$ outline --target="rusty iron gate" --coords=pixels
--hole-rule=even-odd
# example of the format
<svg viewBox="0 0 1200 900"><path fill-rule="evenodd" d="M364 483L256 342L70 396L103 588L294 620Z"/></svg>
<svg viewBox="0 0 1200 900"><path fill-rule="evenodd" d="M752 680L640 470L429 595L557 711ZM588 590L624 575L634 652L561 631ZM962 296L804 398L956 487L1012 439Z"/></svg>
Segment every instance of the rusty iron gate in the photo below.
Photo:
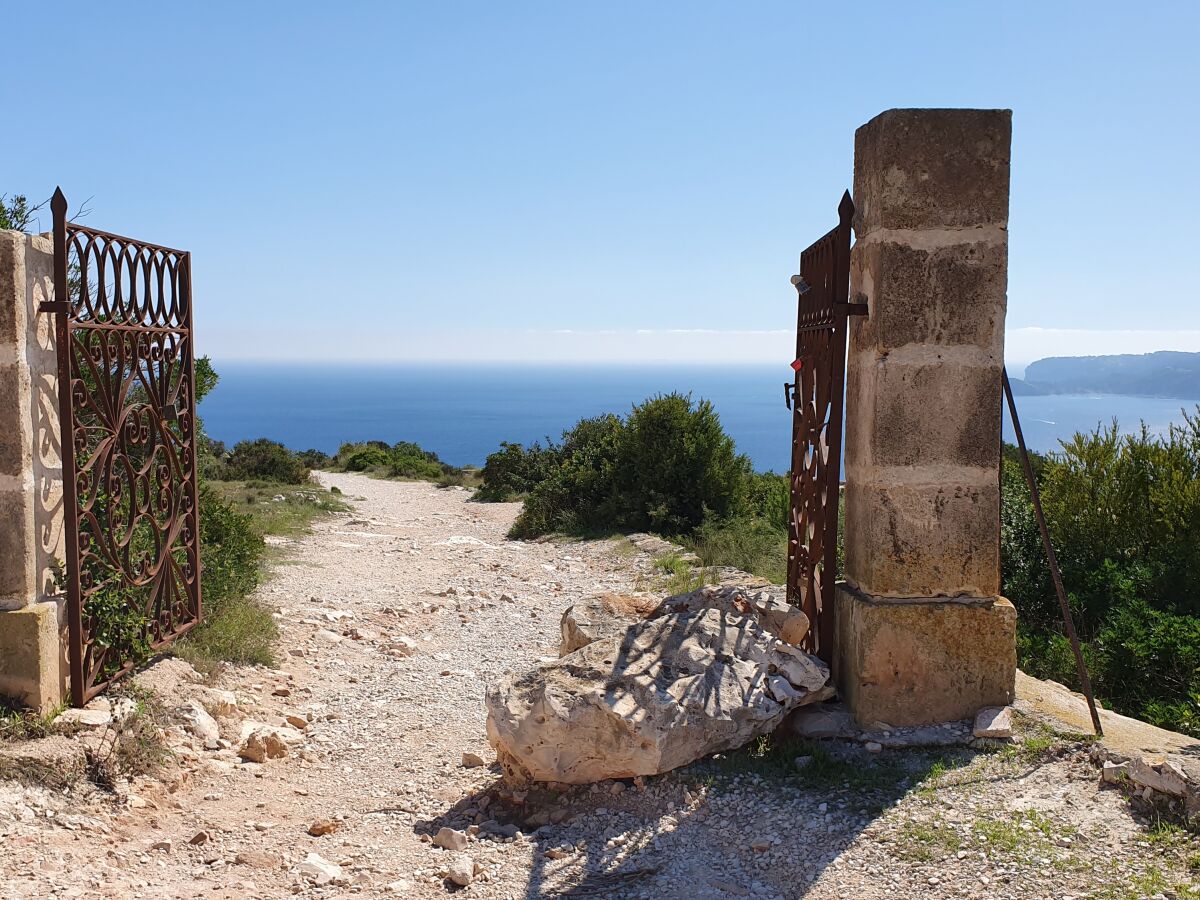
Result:
<svg viewBox="0 0 1200 900"><path fill-rule="evenodd" d="M837 569L837 547L843 412L848 315L866 313L866 305L848 303L851 227L854 205L847 191L838 207L839 223L801 253L800 273L791 279L798 292L797 338L794 382L785 384L785 401L792 410L792 435L788 529L787 595L790 602L802 608L812 622L803 647L829 663L833 644L833 592Z"/></svg>
<svg viewBox="0 0 1200 900"><path fill-rule="evenodd" d="M64 571L72 703L80 707L147 656L182 635L200 620L201 610L190 254L67 222L67 200L57 189L51 204L54 222L54 300L43 304L40 311L55 313L59 387L66 557Z"/></svg>

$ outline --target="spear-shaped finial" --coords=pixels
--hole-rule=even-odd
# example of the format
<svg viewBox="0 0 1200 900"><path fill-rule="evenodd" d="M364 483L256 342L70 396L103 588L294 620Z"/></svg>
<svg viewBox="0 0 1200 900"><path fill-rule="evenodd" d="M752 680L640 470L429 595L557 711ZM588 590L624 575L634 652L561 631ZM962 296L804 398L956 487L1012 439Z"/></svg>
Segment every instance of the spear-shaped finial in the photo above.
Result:
<svg viewBox="0 0 1200 900"><path fill-rule="evenodd" d="M51 200L51 210L56 216L60 215L65 216L68 206L67 199L59 186L57 186Z"/></svg>

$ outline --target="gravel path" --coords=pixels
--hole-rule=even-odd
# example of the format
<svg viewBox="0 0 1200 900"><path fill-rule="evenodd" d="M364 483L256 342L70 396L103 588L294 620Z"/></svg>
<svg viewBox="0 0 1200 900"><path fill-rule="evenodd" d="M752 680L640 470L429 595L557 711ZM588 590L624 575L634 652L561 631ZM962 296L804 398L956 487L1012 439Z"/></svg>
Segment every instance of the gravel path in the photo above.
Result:
<svg viewBox="0 0 1200 900"><path fill-rule="evenodd" d="M243 717L278 724L286 714L309 720L303 747L261 765L240 762L234 748L210 751L172 730L180 765L165 782L138 782L121 799L81 788L63 794L0 781L0 897L441 897L453 892L468 897L820 898L949 897L1025 898L1189 896L1187 858L1199 849L1193 839L1163 832L1153 840L1118 790L1102 789L1084 748L1060 742L1052 753L886 752L873 756L855 745L827 744L799 774L790 757L739 754L639 784L619 782L557 792L506 793L493 766L463 766L464 751L493 760L484 735L484 685L507 671L521 671L556 653L559 616L572 601L600 591L629 593L646 584L653 561L624 540L559 543L512 543L503 537L519 506L470 503L465 491L339 474L320 477L343 491L355 512L316 523L313 534L289 546L261 596L281 615L281 667L228 671L218 687L234 691ZM462 889L445 880L454 853L429 842L442 825L471 832L465 851L476 865L472 884ZM342 870L330 884L301 866L310 852ZM222 734L235 741L238 723L226 719ZM332 832L315 838L307 831L323 821Z"/></svg>

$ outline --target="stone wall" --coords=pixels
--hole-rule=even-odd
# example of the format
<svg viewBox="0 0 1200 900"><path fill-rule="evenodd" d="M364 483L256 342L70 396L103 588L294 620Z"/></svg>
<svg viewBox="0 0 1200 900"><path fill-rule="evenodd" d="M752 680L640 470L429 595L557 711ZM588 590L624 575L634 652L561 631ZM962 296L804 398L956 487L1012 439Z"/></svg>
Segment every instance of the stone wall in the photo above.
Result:
<svg viewBox="0 0 1200 900"><path fill-rule="evenodd" d="M60 642L61 602L54 585L53 568L63 558L62 493L56 359L53 316L37 313L40 303L53 297L53 250L50 238L0 230L0 694L40 709L49 709L62 700L66 667Z"/></svg>

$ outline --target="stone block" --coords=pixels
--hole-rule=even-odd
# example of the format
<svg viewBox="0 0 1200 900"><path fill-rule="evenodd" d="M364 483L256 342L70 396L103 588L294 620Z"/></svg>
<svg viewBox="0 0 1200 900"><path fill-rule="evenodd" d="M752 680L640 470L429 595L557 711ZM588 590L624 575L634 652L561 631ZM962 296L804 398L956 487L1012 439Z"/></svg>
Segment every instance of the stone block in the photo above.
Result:
<svg viewBox="0 0 1200 900"><path fill-rule="evenodd" d="M0 609L24 606L34 601L36 587L34 582L35 558L34 546L35 530L32 510L27 491L0 489Z"/></svg>
<svg viewBox="0 0 1200 900"><path fill-rule="evenodd" d="M53 601L37 603L18 610L0 611L0 693L42 713L48 712L61 703L64 696L64 681L65 671L60 648L59 605Z"/></svg>
<svg viewBox="0 0 1200 900"><path fill-rule="evenodd" d="M870 307L870 316L855 318L851 334L851 348L885 352L910 344L934 346L971 345L1001 358L1003 349L1007 280L1007 243L965 242L924 249L893 241L858 243L851 253L851 281L855 297L865 297Z"/></svg>
<svg viewBox="0 0 1200 900"><path fill-rule="evenodd" d="M998 476L989 483L964 484L938 479L922 484L880 483L850 476L846 485L845 543L846 551L845 570L847 579L866 592L880 597L989 597L1000 593Z"/></svg>
<svg viewBox="0 0 1200 900"><path fill-rule="evenodd" d="M24 341L25 323L25 280L24 249L25 235L17 231L0 230L0 348L15 347Z"/></svg>
<svg viewBox="0 0 1200 900"><path fill-rule="evenodd" d="M1009 705L1014 700L1016 661L1016 611L1002 596L970 601L939 598L899 601L876 598L841 583L835 591L836 633L834 676L841 697L861 725L882 721L898 727L969 719L982 707Z"/></svg>
<svg viewBox="0 0 1200 900"><path fill-rule="evenodd" d="M986 365L966 364L935 352L906 356L900 354L880 355L860 351L851 353L847 381L847 407L846 462L848 477L872 477L863 467L930 466L978 467L998 471L1001 439L1001 361Z"/></svg>
<svg viewBox="0 0 1200 900"><path fill-rule="evenodd" d="M26 373L21 366L0 361L0 476L10 476L18 479L29 472L32 452L30 430L26 423L29 413L29 392Z"/></svg>
<svg viewBox="0 0 1200 900"><path fill-rule="evenodd" d="M855 229L860 238L878 229L932 229L1007 226L1010 177L1011 110L973 109L892 109L880 114L856 131L854 193L856 206Z"/></svg>

